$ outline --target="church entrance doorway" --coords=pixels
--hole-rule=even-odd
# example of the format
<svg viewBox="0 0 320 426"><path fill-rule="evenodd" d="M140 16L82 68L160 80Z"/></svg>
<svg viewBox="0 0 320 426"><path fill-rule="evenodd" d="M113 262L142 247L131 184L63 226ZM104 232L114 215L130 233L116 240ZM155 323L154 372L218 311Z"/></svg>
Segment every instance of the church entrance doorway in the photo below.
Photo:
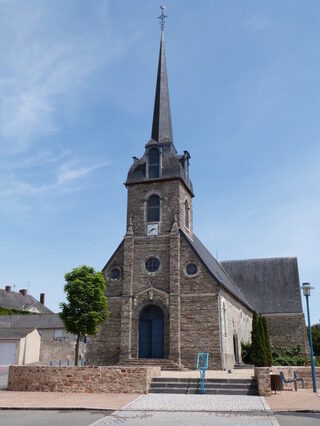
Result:
<svg viewBox="0 0 320 426"><path fill-rule="evenodd" d="M139 358L164 358L164 318L163 311L157 306L153 305L149 305L142 310L140 314L139 323Z"/></svg>

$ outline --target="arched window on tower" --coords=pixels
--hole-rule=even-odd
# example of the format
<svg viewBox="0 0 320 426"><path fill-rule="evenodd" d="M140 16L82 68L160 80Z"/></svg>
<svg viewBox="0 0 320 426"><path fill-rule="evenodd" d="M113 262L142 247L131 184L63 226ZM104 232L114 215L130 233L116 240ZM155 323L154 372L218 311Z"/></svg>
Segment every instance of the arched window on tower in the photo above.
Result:
<svg viewBox="0 0 320 426"><path fill-rule="evenodd" d="M185 211L185 227L189 229L190 223L190 211L188 201L186 200L184 205Z"/></svg>
<svg viewBox="0 0 320 426"><path fill-rule="evenodd" d="M148 178L156 178L160 177L160 153L158 149L157 148L153 148L149 150L148 155Z"/></svg>
<svg viewBox="0 0 320 426"><path fill-rule="evenodd" d="M148 200L147 209L147 221L150 222L156 222L160 221L160 197L157 195L151 195Z"/></svg>

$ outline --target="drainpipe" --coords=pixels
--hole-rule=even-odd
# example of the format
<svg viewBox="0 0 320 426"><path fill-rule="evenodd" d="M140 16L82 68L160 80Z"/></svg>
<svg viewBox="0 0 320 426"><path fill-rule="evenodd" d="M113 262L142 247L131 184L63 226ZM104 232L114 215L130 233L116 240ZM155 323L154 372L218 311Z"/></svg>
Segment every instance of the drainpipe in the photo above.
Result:
<svg viewBox="0 0 320 426"><path fill-rule="evenodd" d="M223 369L226 369L225 353L224 349L223 338L222 316L221 307L222 307L221 300L221 285L219 285L218 295L219 315L219 320L220 338L220 344L221 352L223 356Z"/></svg>

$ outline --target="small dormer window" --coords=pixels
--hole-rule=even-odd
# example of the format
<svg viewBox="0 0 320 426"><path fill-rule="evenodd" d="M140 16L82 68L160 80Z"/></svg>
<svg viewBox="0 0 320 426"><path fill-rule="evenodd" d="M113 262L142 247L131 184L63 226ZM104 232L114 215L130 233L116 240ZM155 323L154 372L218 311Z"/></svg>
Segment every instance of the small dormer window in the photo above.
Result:
<svg viewBox="0 0 320 426"><path fill-rule="evenodd" d="M157 195L151 195L148 200L147 209L147 221L150 222L159 222L160 220L160 197Z"/></svg>
<svg viewBox="0 0 320 426"><path fill-rule="evenodd" d="M189 182L189 165L190 155L188 151L184 151L184 157L183 155L184 162L183 166L185 171L185 175L188 182Z"/></svg>
<svg viewBox="0 0 320 426"><path fill-rule="evenodd" d="M160 175L160 153L158 149L157 148L153 148L149 150L148 155L148 177L151 178L158 178Z"/></svg>

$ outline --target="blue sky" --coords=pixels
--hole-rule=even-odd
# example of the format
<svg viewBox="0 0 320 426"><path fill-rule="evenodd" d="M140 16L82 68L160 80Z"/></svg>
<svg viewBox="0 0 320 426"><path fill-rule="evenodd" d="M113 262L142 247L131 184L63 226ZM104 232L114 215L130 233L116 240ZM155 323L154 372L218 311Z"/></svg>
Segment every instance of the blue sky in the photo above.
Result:
<svg viewBox="0 0 320 426"><path fill-rule="evenodd" d="M63 298L64 273L81 264L89 264L101 270L125 233L126 190L123 184L134 155L141 156L150 137L160 33L158 23L159 1L80 0L30 1L0 0L0 222L1 242L0 253L1 287L8 284L26 288L36 297L45 291L47 306L56 311ZM320 116L320 60L318 46L320 35L320 5L318 1L270 0L264 2L247 0L201 1L167 0L166 47L174 139L178 152L188 149L191 154L191 175L195 191L194 208L194 228L196 233L219 260L283 256L298 256L301 282L310 280L316 288L311 301L313 323L320 319Z"/></svg>

